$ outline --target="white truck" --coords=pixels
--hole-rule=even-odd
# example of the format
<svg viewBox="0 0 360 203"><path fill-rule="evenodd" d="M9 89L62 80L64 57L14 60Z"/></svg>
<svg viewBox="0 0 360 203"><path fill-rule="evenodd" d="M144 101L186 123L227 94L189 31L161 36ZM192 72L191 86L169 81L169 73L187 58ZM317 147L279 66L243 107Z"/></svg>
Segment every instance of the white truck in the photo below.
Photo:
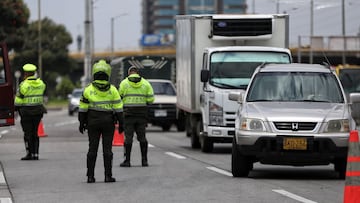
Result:
<svg viewBox="0 0 360 203"><path fill-rule="evenodd" d="M239 103L228 99L228 94L245 90L255 69L263 63L292 63L291 52L287 49L289 41L289 16L285 14L263 15L235 15L219 14L209 15L176 15L176 70L177 104L179 111L179 117L184 119L187 136L191 138L191 148L200 148L204 152L212 152L215 143L231 143L235 132L235 118Z"/></svg>

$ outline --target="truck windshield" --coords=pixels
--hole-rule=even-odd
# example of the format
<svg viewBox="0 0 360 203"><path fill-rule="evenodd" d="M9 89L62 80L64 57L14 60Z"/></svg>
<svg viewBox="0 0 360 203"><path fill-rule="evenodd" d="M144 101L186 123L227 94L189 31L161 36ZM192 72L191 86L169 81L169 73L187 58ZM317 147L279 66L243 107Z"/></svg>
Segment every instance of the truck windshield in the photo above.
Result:
<svg viewBox="0 0 360 203"><path fill-rule="evenodd" d="M305 101L318 102L343 103L344 101L340 87L335 76L330 73L302 72L265 72L257 74L253 81L248 93L247 100L248 102L263 101L273 101L296 102L301 102Z"/></svg>
<svg viewBox="0 0 360 203"><path fill-rule="evenodd" d="M210 84L217 87L221 88L236 89L246 89L247 86L253 73L258 66L265 62L270 63L290 63L291 59L289 55L285 53L281 52L240 52L216 52L211 55L210 64Z"/></svg>

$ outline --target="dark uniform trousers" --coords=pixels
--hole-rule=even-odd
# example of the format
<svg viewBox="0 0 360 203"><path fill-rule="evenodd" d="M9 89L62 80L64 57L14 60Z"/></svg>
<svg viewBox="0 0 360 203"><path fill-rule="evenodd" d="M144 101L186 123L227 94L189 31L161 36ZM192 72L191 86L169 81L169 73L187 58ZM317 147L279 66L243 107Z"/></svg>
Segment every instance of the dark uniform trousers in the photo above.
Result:
<svg viewBox="0 0 360 203"><path fill-rule="evenodd" d="M112 159L113 161L112 145L115 127L116 126L112 123L102 123L98 124L93 124L89 126L88 126L89 148L87 156L87 166L88 170L87 172L87 176L94 176L94 170L97 156L98 146L99 148L100 137L102 137L103 158L104 160L105 175L110 176L112 176Z"/></svg>
<svg viewBox="0 0 360 203"><path fill-rule="evenodd" d="M147 140L145 136L146 131L147 119L145 116L125 116L124 121L124 128L125 140L125 144L130 145L132 145L133 141L134 132L135 132L137 136L137 140L141 143L147 143Z"/></svg>
<svg viewBox="0 0 360 203"><path fill-rule="evenodd" d="M25 147L27 151L27 153L34 154L38 154L39 152L39 146L38 127L40 122L43 116L42 114L38 114L40 115L22 116L21 117L21 121L20 121L24 134Z"/></svg>

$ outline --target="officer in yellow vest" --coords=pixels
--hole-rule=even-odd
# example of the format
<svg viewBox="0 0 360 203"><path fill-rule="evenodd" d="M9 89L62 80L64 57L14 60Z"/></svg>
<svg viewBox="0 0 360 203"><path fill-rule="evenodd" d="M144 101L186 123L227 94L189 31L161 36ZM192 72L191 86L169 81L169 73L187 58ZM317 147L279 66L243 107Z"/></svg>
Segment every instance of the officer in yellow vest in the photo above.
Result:
<svg viewBox="0 0 360 203"><path fill-rule="evenodd" d="M35 77L36 66L32 64L25 64L23 67L24 75L24 79L19 86L16 94L15 101L15 109L18 111L21 118L21 125L24 132L24 139L26 151L27 152L26 156L21 158L21 160L39 160L39 146L38 127L44 113L46 113L46 109L43 105L43 98L46 87L45 83L39 78Z"/></svg>
<svg viewBox="0 0 360 203"><path fill-rule="evenodd" d="M80 101L78 119L80 123L79 130L82 134L86 129L88 130L89 146L87 157L87 183L95 183L94 172L100 138L101 136L102 138L103 158L105 171L105 182L114 182L117 180L112 177L112 163L113 159L112 144L115 127L115 123L119 121L119 125L122 126L122 102L118 92L115 86L111 85L109 81L111 73L111 67L104 59L94 64L92 72L93 80L84 90ZM123 130L119 127L119 132Z"/></svg>
<svg viewBox="0 0 360 203"><path fill-rule="evenodd" d="M136 132L137 138L140 143L140 146L142 158L142 166L148 166L147 152L148 150L148 143L145 135L147 123L147 115L148 113L147 104L153 103L154 97L153 89L150 83L145 79L140 76L138 68L133 66L128 69L128 77L123 80L119 86L119 93L123 101L124 115L124 125L125 141L124 145L125 155L125 160L119 165L122 167L130 167L130 157L132 146L134 132Z"/></svg>

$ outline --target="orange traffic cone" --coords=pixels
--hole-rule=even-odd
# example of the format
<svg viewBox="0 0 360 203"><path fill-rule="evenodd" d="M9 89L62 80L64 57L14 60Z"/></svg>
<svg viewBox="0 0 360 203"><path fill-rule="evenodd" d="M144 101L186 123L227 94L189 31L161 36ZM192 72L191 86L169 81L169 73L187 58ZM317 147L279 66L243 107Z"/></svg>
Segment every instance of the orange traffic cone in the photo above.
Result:
<svg viewBox="0 0 360 203"><path fill-rule="evenodd" d="M115 128L113 140L113 146L123 146L124 144L124 133L121 133L121 135L118 131L118 127L119 127L117 123L115 126Z"/></svg>
<svg viewBox="0 0 360 203"><path fill-rule="evenodd" d="M45 135L43 124L41 120L38 127L38 137L46 137L47 135L46 133Z"/></svg>
<svg viewBox="0 0 360 203"><path fill-rule="evenodd" d="M349 142L348 153L347 161L346 176L344 194L344 203L351 203L360 202L360 151L359 138L358 131L354 130L350 132Z"/></svg>

